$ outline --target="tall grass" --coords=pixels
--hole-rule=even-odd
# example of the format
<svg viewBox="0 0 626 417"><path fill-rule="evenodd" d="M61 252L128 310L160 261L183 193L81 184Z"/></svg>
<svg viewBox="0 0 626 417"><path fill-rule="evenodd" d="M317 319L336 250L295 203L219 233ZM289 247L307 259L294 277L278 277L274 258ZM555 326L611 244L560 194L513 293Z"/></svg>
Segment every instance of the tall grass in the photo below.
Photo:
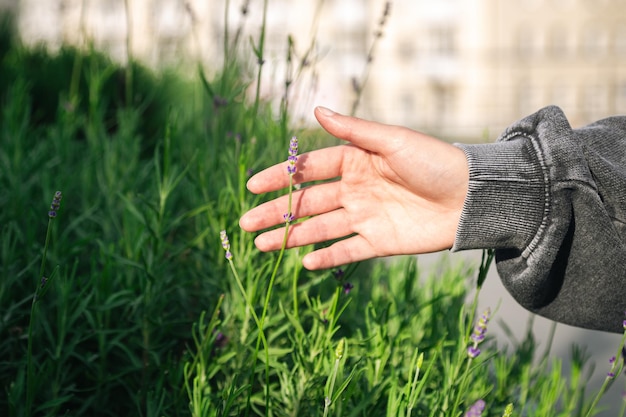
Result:
<svg viewBox="0 0 626 417"><path fill-rule="evenodd" d="M242 46L238 29L225 45L227 59L220 68L201 68L193 79L151 71L132 61L132 72L93 50L81 51L68 47L53 55L40 48L26 49L7 31L3 32L0 134L0 236L0 416L240 416L458 416L485 408L481 415L573 416L592 415L595 402L583 392L589 371L586 355L575 349L571 373L563 374L560 360L537 350L531 331L507 352L488 336L488 313L480 321L475 302L491 260L488 252L479 268L445 261L435 275L422 274L416 259L408 256L388 262L366 262L331 271L311 272L302 269L300 259L311 247L261 255L254 247L251 235L238 230L238 218L244 211L273 195L257 197L245 192L249 173L287 158L291 135L299 135L301 148L308 151L320 133L295 130L289 118L289 103L285 100L277 115L251 86L262 72L245 58L263 65L263 30L252 51ZM57 189L63 192L62 205L52 223L47 209ZM618 375L622 361L619 353L611 372Z"/></svg>

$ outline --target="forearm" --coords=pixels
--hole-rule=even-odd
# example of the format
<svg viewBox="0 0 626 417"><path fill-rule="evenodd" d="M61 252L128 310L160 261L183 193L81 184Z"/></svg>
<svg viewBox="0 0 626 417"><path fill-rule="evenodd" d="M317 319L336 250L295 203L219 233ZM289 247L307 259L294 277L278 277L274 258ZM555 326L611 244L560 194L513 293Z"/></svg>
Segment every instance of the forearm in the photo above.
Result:
<svg viewBox="0 0 626 417"><path fill-rule="evenodd" d="M466 152L470 175L469 188L453 249L495 248L498 270L505 286L525 308L555 320L583 327L621 331L626 299L622 295L626 287L626 249L622 213L626 199L620 200L626 186L623 175L626 158L623 120L615 119L579 130L572 130L560 110L550 106L510 127L496 143L484 145L457 145Z"/></svg>

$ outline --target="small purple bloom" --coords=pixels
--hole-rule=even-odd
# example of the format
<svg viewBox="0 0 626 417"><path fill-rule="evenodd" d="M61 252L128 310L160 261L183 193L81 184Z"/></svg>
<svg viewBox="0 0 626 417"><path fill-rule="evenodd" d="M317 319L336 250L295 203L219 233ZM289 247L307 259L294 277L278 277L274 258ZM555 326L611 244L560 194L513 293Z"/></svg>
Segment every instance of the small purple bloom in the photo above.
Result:
<svg viewBox="0 0 626 417"><path fill-rule="evenodd" d="M475 326L471 336L470 337L473 344L468 347L468 356L473 359L477 357L480 353L480 349L478 349L478 344L482 342L485 339L487 328L488 323L490 319L491 312L489 308L487 308L480 317L478 321Z"/></svg>
<svg viewBox="0 0 626 417"><path fill-rule="evenodd" d="M227 106L228 104L228 100L225 98L218 95L215 95L213 98L213 105L215 109L216 109Z"/></svg>
<svg viewBox="0 0 626 417"><path fill-rule="evenodd" d="M464 417L480 417L486 406L486 404L484 400L480 399L474 403L464 415Z"/></svg>
<svg viewBox="0 0 626 417"><path fill-rule="evenodd" d="M616 357L614 356L609 359L609 363L611 364L611 368L607 374L607 377L611 379L615 377L615 371L614 373L615 367Z"/></svg>
<svg viewBox="0 0 626 417"><path fill-rule="evenodd" d="M467 350L468 356L473 359L479 356L481 352L481 351L479 348L472 345L467 348Z"/></svg>
<svg viewBox="0 0 626 417"><path fill-rule="evenodd" d="M218 348L222 348L226 346L228 342L228 337L221 332L218 332L215 339L215 346Z"/></svg>
<svg viewBox="0 0 626 417"><path fill-rule="evenodd" d="M340 268L333 272L333 274L336 280L341 281L343 280L345 273L346 272L342 269Z"/></svg>
<svg viewBox="0 0 626 417"><path fill-rule="evenodd" d="M231 260L233 256L231 252L230 251L230 245L229 240L227 234L225 230L220 231L220 237L222 246L225 251L225 256L227 260Z"/></svg>
<svg viewBox="0 0 626 417"><path fill-rule="evenodd" d="M57 212L60 206L60 203L62 199L62 192L60 191L56 191L51 204L50 209L48 213L49 218L55 218L57 214Z"/></svg>
<svg viewBox="0 0 626 417"><path fill-rule="evenodd" d="M297 157L298 151L298 141L296 136L293 136L290 141L289 151L289 155L287 160L289 165L288 164L287 170L289 175L294 175L296 172L296 163L298 159Z"/></svg>
<svg viewBox="0 0 626 417"><path fill-rule="evenodd" d="M48 280L48 278L44 276L42 276L41 279L41 287L43 288L46 284Z"/></svg>
<svg viewBox="0 0 626 417"><path fill-rule="evenodd" d="M488 323L490 318L491 313L489 307L480 317L478 322L475 326L474 330L471 336L471 338L475 343L479 343L483 341L485 337Z"/></svg>
<svg viewBox="0 0 626 417"><path fill-rule="evenodd" d="M348 295L354 287L350 282L345 282L343 285L343 290L344 294Z"/></svg>
<svg viewBox="0 0 626 417"><path fill-rule="evenodd" d="M295 216L290 212L288 213L283 214L283 218L286 223L290 223L294 221L295 220Z"/></svg>

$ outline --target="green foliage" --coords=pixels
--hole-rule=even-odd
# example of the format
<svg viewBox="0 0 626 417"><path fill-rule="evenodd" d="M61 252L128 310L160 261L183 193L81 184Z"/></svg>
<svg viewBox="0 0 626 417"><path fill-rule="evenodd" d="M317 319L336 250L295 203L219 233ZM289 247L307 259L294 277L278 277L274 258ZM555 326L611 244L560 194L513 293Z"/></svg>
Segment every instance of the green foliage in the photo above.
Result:
<svg viewBox="0 0 626 417"><path fill-rule="evenodd" d="M466 352L476 316L475 303L465 301L478 291L469 285L475 272L466 266L444 263L436 275L423 276L414 257L349 266L344 271L310 272L302 269L300 259L307 248L263 255L254 248L252 236L238 230L239 215L269 196L257 197L244 190L249 173L285 159L291 134L287 106L276 117L269 103L247 97L254 75L241 75L243 66L232 58L210 78L202 67L192 80L151 72L133 62L132 86L125 84L125 70L100 53L64 47L55 55L40 48L26 49L3 32L0 41L1 70L0 163L0 272L0 415L205 416L269 415L274 416L459 416L480 398L487 402L486 415L582 415L590 403L584 397L587 356L576 350L571 375L564 375L559 361L537 351L531 332L509 352L501 351L493 339L481 343L482 355L470 360ZM54 223L47 218L47 206L56 189L63 190L63 202ZM233 259L228 262L220 245L220 230L228 231ZM263 41L255 45L256 58L263 57ZM492 258L486 255L478 283ZM355 287L346 293L347 281Z"/></svg>

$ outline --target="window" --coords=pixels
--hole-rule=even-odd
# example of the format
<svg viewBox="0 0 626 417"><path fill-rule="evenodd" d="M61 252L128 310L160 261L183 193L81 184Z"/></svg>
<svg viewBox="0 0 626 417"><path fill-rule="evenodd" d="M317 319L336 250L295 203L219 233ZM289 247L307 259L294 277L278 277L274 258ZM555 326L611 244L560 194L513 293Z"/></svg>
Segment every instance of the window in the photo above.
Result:
<svg viewBox="0 0 626 417"><path fill-rule="evenodd" d="M616 57L620 57L625 58L626 56L626 27L620 25L617 29L613 38L613 43L614 45L613 52Z"/></svg>
<svg viewBox="0 0 626 417"><path fill-rule="evenodd" d="M583 55L589 57L597 57L607 54L608 38L606 30L598 26L589 26L582 30L581 48Z"/></svg>
<svg viewBox="0 0 626 417"><path fill-rule="evenodd" d="M624 79L616 86L615 97L615 114L626 114L626 79Z"/></svg>
<svg viewBox="0 0 626 417"><path fill-rule="evenodd" d="M450 26L445 25L443 26L437 26L431 27L428 34L429 46L431 53L438 55L444 55L449 56L455 54L457 49L456 42L456 32L454 28Z"/></svg>
<svg viewBox="0 0 626 417"><path fill-rule="evenodd" d="M582 113L587 122L607 116L609 111L608 107L609 103L607 87L600 85L588 85L583 88L582 93L582 100L581 107Z"/></svg>
<svg viewBox="0 0 626 417"><path fill-rule="evenodd" d="M557 25L552 27L549 33L548 46L548 51L551 57L556 58L562 58L568 56L570 52L570 44L568 35L567 31L565 27L561 25Z"/></svg>
<svg viewBox="0 0 626 417"><path fill-rule="evenodd" d="M518 57L525 59L529 58L533 56L538 55L539 49L539 42L538 35L535 28L531 30L532 26L521 25L517 32L515 43L515 47Z"/></svg>

